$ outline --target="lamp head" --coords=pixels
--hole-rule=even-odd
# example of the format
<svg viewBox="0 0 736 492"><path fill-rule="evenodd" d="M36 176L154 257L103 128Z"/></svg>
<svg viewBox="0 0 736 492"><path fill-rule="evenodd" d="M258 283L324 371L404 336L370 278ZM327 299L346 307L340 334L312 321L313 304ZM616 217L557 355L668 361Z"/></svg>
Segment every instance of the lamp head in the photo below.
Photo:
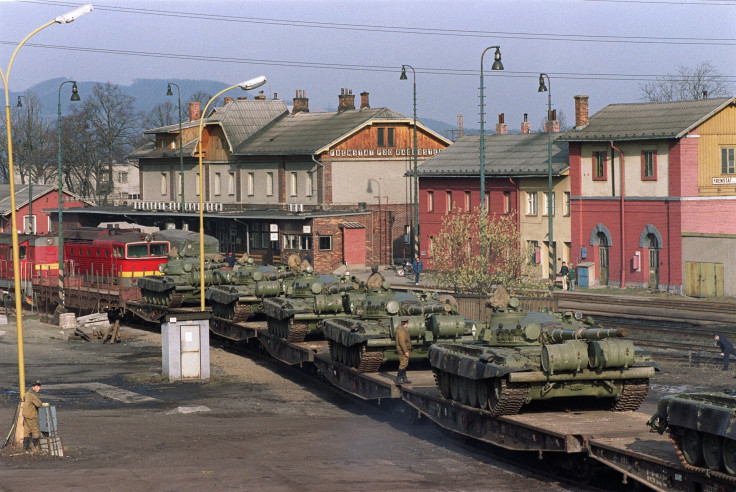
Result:
<svg viewBox="0 0 736 492"><path fill-rule="evenodd" d="M21 96L18 96L17 103L16 107L20 108L23 107L21 99Z"/></svg>
<svg viewBox="0 0 736 492"><path fill-rule="evenodd" d="M71 101L80 101L80 97L78 93L77 83L73 81Z"/></svg>
<svg viewBox="0 0 736 492"><path fill-rule="evenodd" d="M64 24L73 22L77 18L93 10L93 6L90 4L85 4L67 13L57 17L53 20L57 23Z"/></svg>
<svg viewBox="0 0 736 492"><path fill-rule="evenodd" d="M540 74L539 79L539 87L538 92L545 92L548 90L545 84L543 74Z"/></svg>
<svg viewBox="0 0 736 492"><path fill-rule="evenodd" d="M366 191L368 193L372 193L371 179L369 179Z"/></svg>
<svg viewBox="0 0 736 492"><path fill-rule="evenodd" d="M262 75L252 79L242 82L238 85L244 90L251 90L260 87L266 83L266 77Z"/></svg>
<svg viewBox="0 0 736 492"><path fill-rule="evenodd" d="M494 62L492 66L492 70L504 70L503 64L502 64L501 60L501 56L500 47L496 47L496 50L494 54Z"/></svg>
<svg viewBox="0 0 736 492"><path fill-rule="evenodd" d="M171 89L171 84L168 84L168 86L166 96L173 96L172 87Z"/></svg>
<svg viewBox="0 0 736 492"><path fill-rule="evenodd" d="M400 80L407 80L407 78L405 66L402 65L401 75L400 76Z"/></svg>

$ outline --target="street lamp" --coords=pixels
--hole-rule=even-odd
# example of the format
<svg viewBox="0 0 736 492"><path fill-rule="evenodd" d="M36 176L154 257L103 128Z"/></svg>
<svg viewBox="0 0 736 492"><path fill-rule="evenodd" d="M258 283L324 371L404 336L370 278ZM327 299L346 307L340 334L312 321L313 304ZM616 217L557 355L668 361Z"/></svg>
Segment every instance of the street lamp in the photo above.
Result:
<svg viewBox="0 0 736 492"><path fill-rule="evenodd" d="M407 80L406 71L407 67L411 69L413 73L413 169L414 191L414 225L413 229L414 249L414 258L418 258L420 255L419 232L419 211L418 188L417 151L417 134L416 111L416 74L414 68L409 65L402 65L400 80Z"/></svg>
<svg viewBox="0 0 736 492"><path fill-rule="evenodd" d="M173 93L171 89L172 84L177 88L178 98L179 129L179 147L180 169L180 179L179 181L181 189L181 211L184 212L184 205L185 201L184 194L184 171L183 160L182 137L182 126L181 105L180 90L179 86L175 83L168 83L168 86L166 96L173 96Z"/></svg>
<svg viewBox="0 0 736 492"><path fill-rule="evenodd" d="M28 227L27 232L32 235L33 231L33 210L32 206L33 202L33 188L31 170L32 137L32 133L30 129L26 137L28 148L28 157L27 161L28 173L29 197L28 212ZM32 122L32 108L27 97L19 94L16 107L22 108L22 99L25 99L28 106L28 123L29 129Z"/></svg>
<svg viewBox="0 0 736 492"><path fill-rule="evenodd" d="M207 103L200 116L198 133L198 137L199 183L199 221L200 265L200 288L201 312L205 312L205 286L204 263L204 222L203 211L204 207L203 178L203 160L202 135L204 118L208 108L212 102L224 93L239 86L243 90L251 90L260 87L266 83L266 76L260 76L226 88L214 95Z"/></svg>
<svg viewBox="0 0 736 492"><path fill-rule="evenodd" d="M58 91L58 118L57 122L58 134L57 172L58 176L58 241L59 254L58 269L59 295L59 306L64 307L64 257L63 252L64 248L63 225L63 181L61 143L62 131L61 108L61 91L63 84L72 83L72 92L71 101L79 101L80 99L76 81L65 81L60 84Z"/></svg>
<svg viewBox="0 0 736 492"><path fill-rule="evenodd" d="M11 202L11 213L13 256L13 266L15 272L19 272L18 232L16 226L16 215L15 192L11 126L9 92L9 78L13 62L19 50L32 36L55 23L63 24L72 22L78 17L93 10L92 4L86 4L70 12L57 17L31 32L17 45L12 55L5 74L0 70L0 77L4 86L7 141L9 185L9 190ZM25 395L25 385L22 316L22 304L20 288L20 276L14 275L14 289L16 316L16 321L18 337L19 381L20 398L23 399Z"/></svg>
<svg viewBox="0 0 736 492"><path fill-rule="evenodd" d="M547 205L548 215L548 230L549 242L548 275L550 282L553 282L556 271L556 249L554 245L553 234L553 216L554 204L552 188L552 141L551 137L552 127L551 96L551 83L548 74L544 73L540 73L539 80L539 87L538 92L548 92L548 98L547 128L548 142L548 160L547 164L548 172L548 201ZM544 77L547 77L547 86L545 86Z"/></svg>
<svg viewBox="0 0 736 492"><path fill-rule="evenodd" d="M500 46L492 46L485 49L481 55L480 76L480 151L480 207L481 211L485 211L485 141L484 118L485 111L484 104L484 85L483 58L486 52L490 49L495 49L494 62L492 66L492 70L504 70L501 58Z"/></svg>

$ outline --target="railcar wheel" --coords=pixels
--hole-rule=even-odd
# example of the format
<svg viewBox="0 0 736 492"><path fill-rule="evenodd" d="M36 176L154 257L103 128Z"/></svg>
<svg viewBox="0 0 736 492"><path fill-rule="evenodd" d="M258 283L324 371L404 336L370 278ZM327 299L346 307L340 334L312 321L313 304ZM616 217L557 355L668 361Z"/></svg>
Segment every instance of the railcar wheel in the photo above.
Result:
<svg viewBox="0 0 736 492"><path fill-rule="evenodd" d="M724 437L722 441L722 457L724 470L731 475L736 475L736 441Z"/></svg>
<svg viewBox="0 0 736 492"><path fill-rule="evenodd" d="M478 392L478 388L477 381L468 379L468 405L474 407L478 407L479 405Z"/></svg>
<svg viewBox="0 0 736 492"><path fill-rule="evenodd" d="M450 383L451 395L452 399L456 401L460 401L459 381L459 377L454 374L450 374Z"/></svg>
<svg viewBox="0 0 736 492"><path fill-rule="evenodd" d="M723 464L722 457L721 437L707 433L703 433L701 440L703 452L703 457L706 467L713 470L717 470L721 469Z"/></svg>
<svg viewBox="0 0 736 492"><path fill-rule="evenodd" d="M488 407L488 399L489 395L488 380L476 380L477 393L478 405L482 410Z"/></svg>
<svg viewBox="0 0 736 492"><path fill-rule="evenodd" d="M698 431L690 429L685 429L682 436L681 445L683 455L688 464L695 466L700 466L703 461L703 455L702 450L701 437Z"/></svg>
<svg viewBox="0 0 736 492"><path fill-rule="evenodd" d="M469 395L468 397L469 390L468 385L469 387L469 381L466 377L458 376L459 393L460 401L465 405L469 404Z"/></svg>

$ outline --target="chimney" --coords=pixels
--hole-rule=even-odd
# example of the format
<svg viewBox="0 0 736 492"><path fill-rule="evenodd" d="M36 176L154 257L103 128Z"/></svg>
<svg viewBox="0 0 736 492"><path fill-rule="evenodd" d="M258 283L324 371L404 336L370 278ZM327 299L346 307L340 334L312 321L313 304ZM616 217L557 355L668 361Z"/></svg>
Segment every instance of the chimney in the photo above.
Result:
<svg viewBox="0 0 736 492"><path fill-rule="evenodd" d="M504 123L504 113L500 113L499 116L499 120L496 126L496 134L508 134L508 125Z"/></svg>
<svg viewBox="0 0 736 492"><path fill-rule="evenodd" d="M360 94L361 96L361 104L360 109L370 109L369 100L369 93L364 91Z"/></svg>
<svg viewBox="0 0 736 492"><path fill-rule="evenodd" d="M575 125L576 129L581 129L588 125L589 121L589 114L588 101L589 97L586 95L574 95L575 103Z"/></svg>
<svg viewBox="0 0 736 492"><path fill-rule="evenodd" d="M224 97L224 106L226 106L233 101L233 97Z"/></svg>
<svg viewBox="0 0 736 492"><path fill-rule="evenodd" d="M278 100L278 95L275 91L273 94L273 100Z"/></svg>
<svg viewBox="0 0 736 492"><path fill-rule="evenodd" d="M293 102L292 115L297 113L302 112L308 113L309 111L308 103L309 99L305 95L305 90L296 90L295 96Z"/></svg>
<svg viewBox="0 0 736 492"><path fill-rule="evenodd" d="M354 96L351 89L342 88L339 96L338 109L338 113L347 110L355 110L354 100Z"/></svg>
<svg viewBox="0 0 736 492"><path fill-rule="evenodd" d="M702 93L702 99L707 99L708 95L708 92L705 90L703 90Z"/></svg>
<svg viewBox="0 0 736 492"><path fill-rule="evenodd" d="M261 90L257 96L254 99L259 101L266 100L266 96L264 92L264 91Z"/></svg>
<svg viewBox="0 0 736 492"><path fill-rule="evenodd" d="M193 102L189 102L189 109L190 121L194 121L199 120L201 115L200 110L200 102L194 101Z"/></svg>
<svg viewBox="0 0 736 492"><path fill-rule="evenodd" d="M521 125L521 132L522 134L526 134L530 133L530 124L527 120L528 118L528 114L524 113L523 117L523 121Z"/></svg>
<svg viewBox="0 0 736 492"><path fill-rule="evenodd" d="M556 108L555 110L551 110L551 113L549 117L549 120L545 121L545 133L549 132L548 131L549 121L550 119L552 123L552 130L550 130L554 133L559 133L560 131L560 123L557 119L556 112Z"/></svg>

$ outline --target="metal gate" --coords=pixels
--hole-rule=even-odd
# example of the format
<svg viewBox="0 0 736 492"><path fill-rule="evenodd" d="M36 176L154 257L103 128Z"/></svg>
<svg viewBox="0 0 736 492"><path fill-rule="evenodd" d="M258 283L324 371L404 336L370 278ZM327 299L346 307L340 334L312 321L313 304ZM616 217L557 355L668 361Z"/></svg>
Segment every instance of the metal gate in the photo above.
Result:
<svg viewBox="0 0 736 492"><path fill-rule="evenodd" d="M695 297L721 297L724 295L723 286L723 263L693 262L685 262L685 295Z"/></svg>

